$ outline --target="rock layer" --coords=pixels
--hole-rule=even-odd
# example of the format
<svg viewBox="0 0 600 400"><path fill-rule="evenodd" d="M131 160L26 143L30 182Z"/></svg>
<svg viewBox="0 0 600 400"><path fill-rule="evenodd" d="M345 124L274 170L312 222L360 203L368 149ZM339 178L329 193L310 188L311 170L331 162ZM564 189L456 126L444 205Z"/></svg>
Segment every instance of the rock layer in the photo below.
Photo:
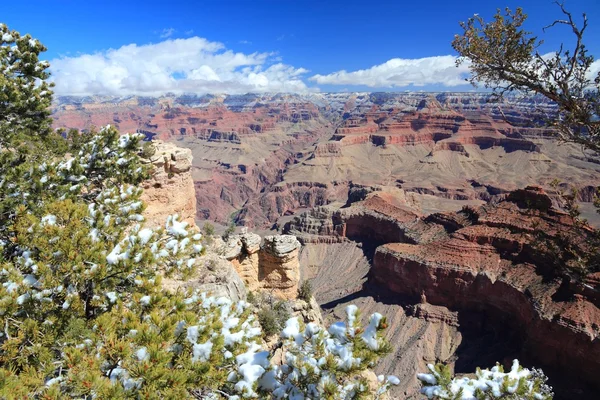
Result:
<svg viewBox="0 0 600 400"><path fill-rule="evenodd" d="M163 226L168 216L174 214L178 214L181 220L195 226L196 206L194 184L190 170L193 162L192 152L188 149L182 148L170 143L155 141L153 145L156 151L148 160L152 165L152 177L142 183L143 192L142 199L146 204L144 215L149 226Z"/></svg>
<svg viewBox="0 0 600 400"><path fill-rule="evenodd" d="M584 154L575 146L558 144L550 139L552 131L536 123L542 114L552 115L554 105L533 99L506 98L502 103L490 102L486 93L333 93L327 94L285 95L280 94L215 96L182 96L110 98L106 97L58 98L54 108L55 127L87 129L111 123L122 131L140 131L148 137L175 142L192 150L194 161L192 172L196 189L197 217L228 225L232 217L237 224L257 228L271 228L285 223L282 219L302 209L344 202L351 184L375 184L391 188L399 188L419 199L422 213L459 210L463 205L481 204L496 195L533 184L540 184L548 188L554 179L579 187L581 201L589 202L600 179L600 164L594 155Z"/></svg>
<svg viewBox="0 0 600 400"><path fill-rule="evenodd" d="M540 187L528 187L511 193L481 207L468 207L459 212L420 216L386 202L379 192L368 193L363 199L327 214L320 209L290 222L286 228L306 239L307 249L328 242L326 235L322 241L314 239L326 233L330 242L354 240L361 243L366 255L372 255L372 265L360 288L338 293L322 305L346 303L370 294L385 304L419 304L407 307L407 313L413 317L454 327L470 337L461 347L477 342L483 331L496 333L493 341L506 341L507 351L496 354L497 360L487 360L486 348L481 342L479 350L471 350L470 356L463 351L455 360L462 371L469 359L505 362L504 358L517 357L530 365L542 367L550 376L560 398L567 393L576 393L584 398L599 387L595 371L600 370L600 282L597 271L581 277L567 267L570 257L565 249L576 251L587 248L590 231L586 226L576 230L571 216L552 207L553 200ZM349 284L345 279L344 266L331 259L330 274ZM315 277L317 292L324 289L327 279L323 275L325 266L321 264ZM547 244L553 240L561 240L560 253L555 253ZM561 265L556 264L557 257L565 262ZM327 220L318 223L318 215ZM303 262L315 263L303 256ZM379 246L372 252L367 249Z"/></svg>
<svg viewBox="0 0 600 400"><path fill-rule="evenodd" d="M300 271L298 257L301 244L294 235L273 235L265 236L261 246L261 236L245 231L240 235L231 235L226 242L222 244L221 251L226 259L230 260L248 287L250 291L264 290L279 298L286 299L296 299L300 277Z"/></svg>

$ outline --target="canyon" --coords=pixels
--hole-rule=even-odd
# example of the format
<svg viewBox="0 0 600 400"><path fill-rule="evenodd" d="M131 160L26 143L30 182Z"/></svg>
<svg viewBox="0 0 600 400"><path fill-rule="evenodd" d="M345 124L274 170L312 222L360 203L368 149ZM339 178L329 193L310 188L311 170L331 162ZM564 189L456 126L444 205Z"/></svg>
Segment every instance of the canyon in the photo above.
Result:
<svg viewBox="0 0 600 400"><path fill-rule="evenodd" d="M552 105L537 98L509 98L497 103L484 93L316 93L302 95L182 96L111 98L106 97L58 98L54 107L55 128L87 129L112 123L122 131L139 131L155 143L155 178L145 184L148 214L160 219L166 208L201 226L204 221L245 226L244 231L229 238L215 262L226 273L194 284L243 298L246 290L268 290L283 298L293 299L300 281L311 280L316 298L327 319L343 319L346 304L357 304L365 316L377 311L388 317L387 337L395 349L377 367L377 372L396 374L402 383L394 389L393 398L420 398L416 373L425 371L427 363L445 362L460 374L518 358L527 366L541 366L550 377L558 398L570 398L568 392L584 399L598 389L597 373L600 369L600 272L570 270L570 254L553 252L543 243L561 243L563 249L585 249L594 231L587 225L580 227L561 208L561 191L577 188L576 199L589 209L600 180L600 160L577 146L557 142L541 121L541 115L553 113ZM284 233L262 238L246 229L261 233Z"/></svg>
<svg viewBox="0 0 600 400"><path fill-rule="evenodd" d="M384 359L380 372L392 372L401 377L402 399L418 395L418 384L412 375L430 362L441 361L453 365L456 372L467 372L479 365L496 362L507 363L515 356L527 364L541 366L550 377L558 398L572 398L573 392L585 399L597 389L596 373L600 368L599 360L600 312L600 283L597 271L592 270L579 277L577 271L568 269L567 249L584 248L593 232L588 226L578 230L572 217L552 206L553 200L539 187L531 186L510 193L482 206L464 208L457 212L436 213L425 217L388 201L385 191L375 190L340 208L327 206L305 212L286 224L284 232L295 235L304 244L301 259L305 276L312 278L322 308L339 317L347 304L356 304L368 312L380 312L391 316L389 338L395 345L393 354ZM548 244L560 240L560 255L548 249ZM536 235L544 231L543 241Z"/></svg>
<svg viewBox="0 0 600 400"><path fill-rule="evenodd" d="M564 186L575 185L579 190L580 201L590 202L599 177L600 165L595 158L576 146L558 142L548 137L551 132L540 123L540 115L552 112L552 106L543 100L510 98L498 103L485 93L316 93L312 94L165 96L158 98L58 97L54 105L54 127L85 129L111 124L124 132L135 131L191 149L193 155L192 176L196 189L197 219L214 221L226 225L231 222L258 229L279 228L286 222L286 217L306 208L347 201L350 185L380 185L404 190L424 213L457 210L464 205L481 205L493 196L534 184L548 189L555 179Z"/></svg>

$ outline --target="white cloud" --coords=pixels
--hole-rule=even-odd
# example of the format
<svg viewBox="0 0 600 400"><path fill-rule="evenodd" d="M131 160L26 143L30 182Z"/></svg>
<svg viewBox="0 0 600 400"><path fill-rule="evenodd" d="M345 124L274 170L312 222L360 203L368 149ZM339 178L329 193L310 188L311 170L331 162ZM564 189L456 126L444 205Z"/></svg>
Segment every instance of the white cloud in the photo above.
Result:
<svg viewBox="0 0 600 400"><path fill-rule="evenodd" d="M455 63L456 57L448 55L421 58L417 59L408 59L394 58L382 64L366 69L349 72L344 70L325 75L314 75L309 79L320 84L343 85L362 85L370 87L403 87L408 86L441 85L450 87L467 84L464 79L469 70L466 62L457 68Z"/></svg>
<svg viewBox="0 0 600 400"><path fill-rule="evenodd" d="M600 60L595 60L590 66L590 67L587 78L588 77L592 82L597 77L600 72Z"/></svg>
<svg viewBox="0 0 600 400"><path fill-rule="evenodd" d="M60 95L88 95L92 94L123 95L160 95L168 92L221 93L270 92L301 92L309 90L301 78L308 70L279 63L270 53L256 53L247 54L226 49L222 43L213 42L197 37L183 39L170 39L155 44L143 45L130 44L122 47L92 54L86 54L73 57L61 57L50 61L53 79L56 84L55 92Z"/></svg>
<svg viewBox="0 0 600 400"><path fill-rule="evenodd" d="M446 55L448 56L437 56L414 59L395 58L381 64L365 69L350 72L343 70L324 75L314 75L308 79L319 84L365 86L379 88L384 88L433 85L451 87L466 85L465 79L468 75L470 63L467 61L456 67L456 56ZM600 60L596 60L591 64L587 77L593 80L600 71ZM541 56L549 60L555 53L549 53Z"/></svg>
<svg viewBox="0 0 600 400"><path fill-rule="evenodd" d="M163 29L159 36L164 39L171 37L176 31L174 28L166 28L164 29Z"/></svg>

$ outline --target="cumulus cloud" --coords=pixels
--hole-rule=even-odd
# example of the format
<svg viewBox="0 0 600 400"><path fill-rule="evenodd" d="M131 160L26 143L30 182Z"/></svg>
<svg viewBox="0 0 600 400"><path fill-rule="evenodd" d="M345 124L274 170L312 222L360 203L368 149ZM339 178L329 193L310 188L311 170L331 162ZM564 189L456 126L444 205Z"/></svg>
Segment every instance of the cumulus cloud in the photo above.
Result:
<svg viewBox="0 0 600 400"><path fill-rule="evenodd" d="M457 68L455 63L456 57L448 55L411 59L394 58L382 64L366 69L349 72L344 70L325 75L314 75L309 79L320 84L343 85L362 85L370 87L403 87L410 86L439 85L450 87L466 84L464 79L470 69L466 63Z"/></svg>
<svg viewBox="0 0 600 400"><path fill-rule="evenodd" d="M301 77L309 71L274 61L271 53L256 53L247 54L226 49L222 43L209 41L198 36L185 39L170 39L155 44L141 45L132 44L101 52L70 57L62 57L50 61L53 79L56 84L55 92L60 95L88 95L95 94L118 95L160 95L168 92L177 93L189 92L202 93L293 92L303 92L308 90Z"/></svg>
<svg viewBox="0 0 600 400"><path fill-rule="evenodd" d="M380 88L406 87L411 86L418 87L428 85L435 85L449 87L453 87L467 84L464 79L469 75L470 62L466 61L457 68L455 56L448 55L446 56L437 56L414 59L395 58L381 64L365 69L350 72L343 70L324 75L314 75L308 79L319 84L340 85L357 85ZM600 60L595 60L590 67L587 77L593 80L600 71ZM541 56L546 59L553 57L555 53L549 53Z"/></svg>

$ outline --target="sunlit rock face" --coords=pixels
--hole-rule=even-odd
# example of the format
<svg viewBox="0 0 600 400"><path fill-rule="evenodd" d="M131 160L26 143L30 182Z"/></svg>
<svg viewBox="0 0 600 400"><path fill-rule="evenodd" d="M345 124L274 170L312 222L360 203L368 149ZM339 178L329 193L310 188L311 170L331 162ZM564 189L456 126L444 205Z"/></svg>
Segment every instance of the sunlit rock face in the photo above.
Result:
<svg viewBox="0 0 600 400"><path fill-rule="evenodd" d="M288 300L297 298L298 288L300 277L300 270L298 256L301 245L294 235L269 235L262 238L258 235L245 231L239 235L231 235L221 246L221 252L226 259L230 260L248 287L249 291L265 291L279 298Z"/></svg>
<svg viewBox="0 0 600 400"><path fill-rule="evenodd" d="M189 149L179 147L174 144L160 141L153 141L154 152L145 161L151 164L151 175L150 179L142 183L143 191L141 199L147 204L143 214L146 226L157 227L164 226L168 216L175 214L179 215L181 220L186 222L191 226L195 226L196 206L194 184L191 174L191 168L193 160L192 153ZM196 260L196 272L190 279L184 280L163 278L163 286L166 290L191 289L203 291L217 297L224 296L236 301L246 299L247 290L243 280L231 263L209 248L204 255Z"/></svg>
<svg viewBox="0 0 600 400"><path fill-rule="evenodd" d="M192 152L188 149L179 147L174 144L155 140L154 144L155 152L146 161L152 165L151 178L142 183L143 190L142 199L147 205L144 215L148 224L152 226L162 226L169 215L178 214L181 220L186 221L191 225L195 225L196 207L195 191L191 171L193 159Z"/></svg>

